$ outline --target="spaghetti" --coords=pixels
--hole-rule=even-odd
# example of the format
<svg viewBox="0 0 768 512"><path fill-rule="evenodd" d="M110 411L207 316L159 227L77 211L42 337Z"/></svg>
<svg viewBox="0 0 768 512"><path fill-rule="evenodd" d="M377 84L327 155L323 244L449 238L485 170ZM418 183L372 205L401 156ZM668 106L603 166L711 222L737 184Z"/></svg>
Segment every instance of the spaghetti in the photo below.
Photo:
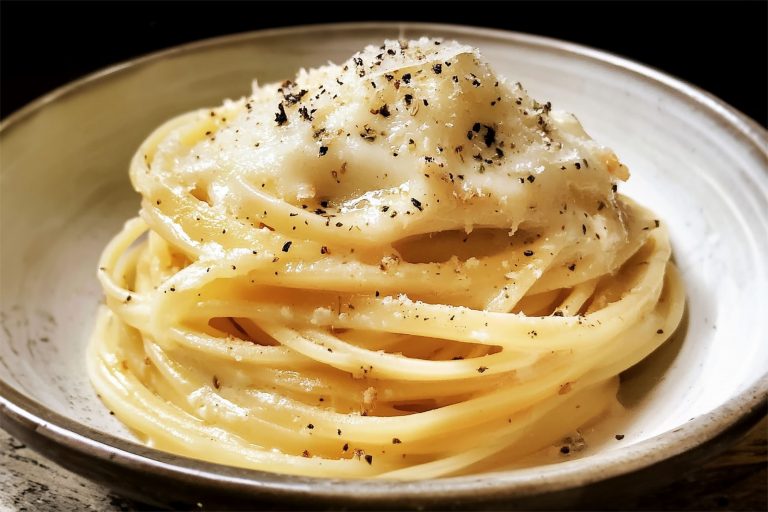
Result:
<svg viewBox="0 0 768 512"><path fill-rule="evenodd" d="M646 357L670 336L680 321L685 299L664 226L647 210L616 192L616 183L629 175L613 153L590 139L575 118L531 99L522 87L495 75L476 50L453 42L425 39L366 48L345 63L300 72L294 81L255 87L251 96L172 119L153 132L141 146L129 166L132 183L143 198L140 216L129 221L101 255L99 275L106 297L88 353L88 373L101 398L140 439L157 448L225 464L292 474L353 478L375 476L408 479L471 473L496 469L559 440L605 414L615 403L619 373Z"/></svg>

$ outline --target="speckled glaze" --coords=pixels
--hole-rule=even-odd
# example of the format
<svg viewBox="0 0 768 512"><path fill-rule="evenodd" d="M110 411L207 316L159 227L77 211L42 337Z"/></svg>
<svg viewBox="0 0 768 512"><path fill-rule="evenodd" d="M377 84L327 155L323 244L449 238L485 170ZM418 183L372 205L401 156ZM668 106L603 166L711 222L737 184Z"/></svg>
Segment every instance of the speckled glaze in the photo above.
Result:
<svg viewBox="0 0 768 512"><path fill-rule="evenodd" d="M166 505L252 508L269 503L300 506L413 507L497 506L505 509L563 507L608 493L635 492L718 452L765 413L768 377L768 137L764 129L709 94L639 64L573 44L520 34L454 26L374 23L281 29L231 36L180 47L111 68L64 87L20 110L0 126L0 425L59 463L135 498ZM480 48L499 73L522 82L534 97L552 101L555 108L575 112L592 136L614 149L633 172L624 192L655 210L669 226L676 258L688 291L686 323L672 341L623 376L621 398L631 409L621 426L623 442L593 448L587 457L554 465L482 475L402 483L301 478L226 467L175 456L138 445L97 399L84 372L84 352L101 294L95 275L96 260L106 242L139 207L126 175L129 158L152 128L175 114L247 94L254 76L262 83L291 77L297 69L342 60L364 45L388 38L425 36L451 37Z"/></svg>

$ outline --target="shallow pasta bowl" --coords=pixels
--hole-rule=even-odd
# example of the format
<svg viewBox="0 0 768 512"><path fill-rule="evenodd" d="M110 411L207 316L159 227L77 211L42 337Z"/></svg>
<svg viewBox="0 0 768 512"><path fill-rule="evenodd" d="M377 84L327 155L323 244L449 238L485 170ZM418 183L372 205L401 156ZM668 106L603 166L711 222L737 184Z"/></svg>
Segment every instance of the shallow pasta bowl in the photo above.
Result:
<svg viewBox="0 0 768 512"><path fill-rule="evenodd" d="M558 507L660 483L724 447L764 415L768 381L768 162L766 130L709 94L639 64L576 45L532 36L482 29L440 25L375 23L320 26L264 31L210 40L165 51L99 72L38 100L6 120L0 128L1 169L0 320L0 426L57 462L134 498L162 505L252 506L269 502L307 506L437 507L496 504L506 508ZM84 372L84 352L102 294L95 277L97 257L107 241L139 207L128 181L127 165L134 150L153 127L175 114L245 95L254 76L262 83L284 79L300 68L344 59L365 45L389 38L413 38L423 35L452 38L480 48L498 72L524 84L533 97L551 101L556 108L575 112L594 138L613 148L634 173L624 192L656 211L667 223L688 296L685 326L653 356L623 375L620 397L630 411L621 426L622 440L589 449L584 457L550 465L471 476L409 482L340 480L297 477L228 467L169 454L139 445L96 398Z"/></svg>

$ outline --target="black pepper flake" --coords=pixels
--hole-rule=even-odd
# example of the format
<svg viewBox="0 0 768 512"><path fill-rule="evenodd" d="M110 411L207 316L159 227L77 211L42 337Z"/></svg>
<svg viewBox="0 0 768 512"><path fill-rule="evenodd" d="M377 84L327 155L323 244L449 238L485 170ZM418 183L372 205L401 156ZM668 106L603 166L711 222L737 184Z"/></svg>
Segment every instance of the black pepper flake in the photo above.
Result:
<svg viewBox="0 0 768 512"><path fill-rule="evenodd" d="M530 175L526 178L528 182L533 183L535 181L535 177L532 175Z"/></svg>
<svg viewBox="0 0 768 512"><path fill-rule="evenodd" d="M288 241L283 245L282 250L284 252L288 252L292 244L292 241Z"/></svg>
<svg viewBox="0 0 768 512"><path fill-rule="evenodd" d="M582 231L585 236L587 230L585 225L583 223L582 226Z"/></svg>
<svg viewBox="0 0 768 512"><path fill-rule="evenodd" d="M500 158L504 156L504 151L497 147L495 150L497 156Z"/></svg>
<svg viewBox="0 0 768 512"><path fill-rule="evenodd" d="M381 207L381 211L383 212L387 212L388 211L390 207L387 205L385 205Z"/></svg>
<svg viewBox="0 0 768 512"><path fill-rule="evenodd" d="M411 198L411 202L419 211L423 211L422 203L418 200L415 198Z"/></svg>
<svg viewBox="0 0 768 512"><path fill-rule="evenodd" d="M427 99L423 99L422 101L423 101L424 106L429 106L429 104Z"/></svg>
<svg viewBox="0 0 768 512"><path fill-rule="evenodd" d="M360 132L360 136L367 141L371 142L375 140L376 138L375 132L370 127L366 126L365 125L364 130L365 131Z"/></svg>
<svg viewBox="0 0 768 512"><path fill-rule="evenodd" d="M613 184L612 186L612 190L613 192L617 192L617 184Z"/></svg>
<svg viewBox="0 0 768 512"><path fill-rule="evenodd" d="M348 443L345 443L342 448L343 453L344 452L346 452L349 450L349 446Z"/></svg>
<svg viewBox="0 0 768 512"><path fill-rule="evenodd" d="M373 456L368 454L364 457L366 461L370 466L372 464Z"/></svg>
<svg viewBox="0 0 768 512"><path fill-rule="evenodd" d="M623 440L625 436L624 434L616 434L615 437L616 440Z"/></svg>
<svg viewBox="0 0 768 512"><path fill-rule="evenodd" d="M599 201L597 209L599 211L605 208L606 205L605 204L603 201Z"/></svg>
<svg viewBox="0 0 768 512"><path fill-rule="evenodd" d="M656 228L658 228L660 225L660 221L658 219L654 219L654 223Z"/></svg>
<svg viewBox="0 0 768 512"><path fill-rule="evenodd" d="M392 49L391 48L387 50L387 54L390 55L394 55L397 53Z"/></svg>
<svg viewBox="0 0 768 512"><path fill-rule="evenodd" d="M577 170L581 168L581 164L577 162L574 165Z"/></svg>
<svg viewBox="0 0 768 512"><path fill-rule="evenodd" d="M305 449L302 453L302 456L309 459L310 455L309 451Z"/></svg>
<svg viewBox="0 0 768 512"><path fill-rule="evenodd" d="M320 253L323 254L328 254L329 252L327 246L322 246L320 250Z"/></svg>
<svg viewBox="0 0 768 512"><path fill-rule="evenodd" d="M284 124L288 121L282 101L278 106L278 110L279 110L275 115L275 120L278 126L282 126Z"/></svg>
<svg viewBox="0 0 768 512"><path fill-rule="evenodd" d="M319 151L319 156L323 156L327 154L328 148L327 146L320 146Z"/></svg>
<svg viewBox="0 0 768 512"><path fill-rule="evenodd" d="M214 375L212 381L213 381L213 385L216 390L220 389L221 385L220 381L216 375Z"/></svg>
<svg viewBox="0 0 768 512"><path fill-rule="evenodd" d="M482 366L478 368L477 367L477 372L480 373L484 373L488 368L489 367Z"/></svg>
<svg viewBox="0 0 768 512"><path fill-rule="evenodd" d="M467 138L468 140L472 140L474 136L474 132L470 130L470 131L467 132Z"/></svg>
<svg viewBox="0 0 768 512"><path fill-rule="evenodd" d="M438 63L432 67L433 72L436 74L441 74L442 70L442 64Z"/></svg>
<svg viewBox="0 0 768 512"><path fill-rule="evenodd" d="M385 104L380 107L378 112L381 116L386 118L390 116L390 112L387 104Z"/></svg>
<svg viewBox="0 0 768 512"><path fill-rule="evenodd" d="M290 104L295 104L299 102L302 98L308 91L303 89L298 92L299 93L284 94L284 97L286 101Z"/></svg>
<svg viewBox="0 0 768 512"><path fill-rule="evenodd" d="M558 310L553 313L553 316L558 317L562 317L564 316L563 312Z"/></svg>
<svg viewBox="0 0 768 512"><path fill-rule="evenodd" d="M572 264L568 266L568 268L570 271L574 271L576 266L575 264Z"/></svg>
<svg viewBox="0 0 768 512"><path fill-rule="evenodd" d="M570 453L570 448L567 446L562 446L560 449L560 453L566 455Z"/></svg>
<svg viewBox="0 0 768 512"><path fill-rule="evenodd" d="M334 225L336 225L336 227L341 227L344 225L340 222L338 222Z"/></svg>
<svg viewBox="0 0 768 512"><path fill-rule="evenodd" d="M477 122L473 124L472 129L475 133L478 133L480 130L482 126L480 123Z"/></svg>
<svg viewBox="0 0 768 512"><path fill-rule="evenodd" d="M409 73L405 73L407 74L402 75L401 79L403 83L408 84L409 84L411 79L411 74Z"/></svg>
<svg viewBox="0 0 768 512"><path fill-rule="evenodd" d="M484 141L487 147L490 147L495 141L495 136L496 132L495 131L492 127L486 126L486 133L484 137Z"/></svg>
<svg viewBox="0 0 768 512"><path fill-rule="evenodd" d="M380 293L377 289L375 292L375 297L379 297L380 295Z"/></svg>
<svg viewBox="0 0 768 512"><path fill-rule="evenodd" d="M525 250L523 254L528 257L532 256L534 255L534 251L530 250Z"/></svg>
<svg viewBox="0 0 768 512"><path fill-rule="evenodd" d="M308 430L309 429L313 429L315 428L313 424L311 423L307 425Z"/></svg>
<svg viewBox="0 0 768 512"><path fill-rule="evenodd" d="M663 329L657 329L656 333L658 334L662 334L664 333Z"/></svg>
<svg viewBox="0 0 768 512"><path fill-rule="evenodd" d="M312 121L314 116L310 115L314 112L314 109L311 111L308 110L306 106L303 106L298 109L299 113L303 119L307 121Z"/></svg>
<svg viewBox="0 0 768 512"><path fill-rule="evenodd" d="M400 444L403 442L400 439L395 437L395 438L392 439L392 444Z"/></svg>

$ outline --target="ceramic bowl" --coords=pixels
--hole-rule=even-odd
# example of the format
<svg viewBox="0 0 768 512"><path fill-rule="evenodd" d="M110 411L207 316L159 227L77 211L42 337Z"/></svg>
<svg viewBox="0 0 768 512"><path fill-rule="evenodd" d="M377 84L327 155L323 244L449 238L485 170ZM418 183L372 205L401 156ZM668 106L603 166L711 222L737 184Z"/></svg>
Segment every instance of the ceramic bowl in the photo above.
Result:
<svg viewBox="0 0 768 512"><path fill-rule="evenodd" d="M156 504L187 506L253 506L272 502L300 506L446 507L450 506L561 507L605 493L626 492L664 481L726 445L764 414L768 383L768 167L766 131L712 95L645 66L577 45L533 36L476 28L422 24L373 23L317 26L264 31L214 39L161 52L99 72L47 95L8 118L0 130L2 148L0 364L0 425L57 462L132 497ZM128 184L128 159L151 129L173 115L247 94L253 77L263 83L292 77L297 69L345 59L356 50L387 38L414 38L423 35L454 38L480 48L498 72L523 84L535 98L550 100L556 108L575 112L594 138L612 147L633 172L624 192L655 210L670 228L675 257L688 290L686 325L652 357L623 375L621 397L630 410L620 442L592 448L586 457L552 465L472 476L408 482L312 479L233 468L172 455L139 445L98 400L84 372L84 351L102 295L95 277L97 258L105 243L138 208L139 199Z"/></svg>

